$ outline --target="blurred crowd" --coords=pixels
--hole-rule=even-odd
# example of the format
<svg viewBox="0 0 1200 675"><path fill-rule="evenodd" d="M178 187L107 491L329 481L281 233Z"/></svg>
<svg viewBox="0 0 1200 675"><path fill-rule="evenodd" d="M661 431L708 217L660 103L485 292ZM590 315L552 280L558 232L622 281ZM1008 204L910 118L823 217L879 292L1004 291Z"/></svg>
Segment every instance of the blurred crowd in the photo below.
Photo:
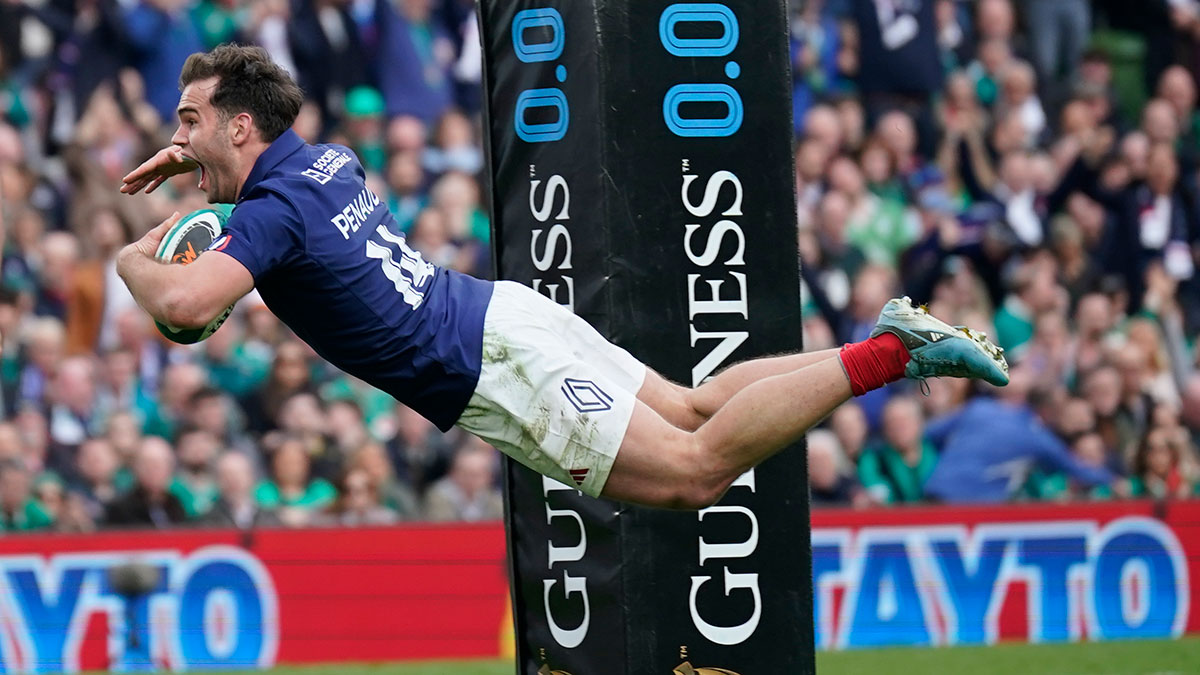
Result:
<svg viewBox="0 0 1200 675"><path fill-rule="evenodd" d="M1008 354L1013 382L1001 390L953 379L880 390L842 407L808 440L813 504L869 505L932 501L945 503L1190 497L1200 489L1196 442L1200 427L1200 381L1195 340L1200 323L1200 157L1196 67L1200 53L1200 3L1188 0L1089 2L1085 0L808 0L796 11L792 27L799 237L805 293L805 348L821 348L866 338L885 299L905 293L951 323L987 332Z"/></svg>
<svg viewBox="0 0 1200 675"><path fill-rule="evenodd" d="M84 531L115 526L166 527L190 522L218 526L380 524L409 520L493 520L503 517L496 451L463 433L444 434L395 400L331 368L291 335L254 295L241 300L233 317L210 340L189 349L164 341L115 274L114 257L121 247L172 213L207 207L194 176L179 177L151 195L132 198L117 194L121 176L169 140L175 127L179 69L188 55L228 41L261 44L298 79L308 97L294 129L306 140L338 142L355 149L369 173L368 185L386 200L412 245L437 264L484 276L490 273L489 222L481 202L482 151L478 125L480 63L471 1L213 0L0 0L0 187L5 228L0 276L0 399L0 530Z"/></svg>
<svg viewBox="0 0 1200 675"><path fill-rule="evenodd" d="M1187 497L1197 491L1200 390L1195 339L1200 323L1200 159L1196 64L1200 57L1200 3L1192 0L808 0L791 2L797 204L807 349L866 338L885 299L905 293L952 322L988 332L1008 351L1013 383L996 391L953 379L887 388L844 406L808 438L813 504L869 505L890 503ZM212 338L193 348L165 343L115 275L114 256L123 245L172 213L206 206L192 176L177 177L152 195L133 199L117 194L120 177L171 138L179 70L188 54L228 41L261 44L296 77L308 97L294 128L309 142L340 142L355 150L413 246L435 263L482 276L490 275L489 223L482 197L479 114L481 66L473 2L458 0L0 0L0 203L5 223L0 281L0 530L87 531L111 526L384 524L404 520L482 520L502 517L497 455L489 446L457 432L442 434L408 408L323 363L251 295Z"/></svg>

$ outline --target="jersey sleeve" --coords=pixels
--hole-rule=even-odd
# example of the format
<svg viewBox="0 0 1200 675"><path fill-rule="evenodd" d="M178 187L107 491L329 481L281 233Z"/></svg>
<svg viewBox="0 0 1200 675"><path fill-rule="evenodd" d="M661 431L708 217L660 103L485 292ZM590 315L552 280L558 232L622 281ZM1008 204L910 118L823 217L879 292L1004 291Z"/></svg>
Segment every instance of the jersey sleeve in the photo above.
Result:
<svg viewBox="0 0 1200 675"><path fill-rule="evenodd" d="M209 250L219 251L231 256L245 267L257 281L261 276L286 263L302 251L304 242L302 224L297 211L291 202L271 191L261 195L257 195L238 204L227 221L221 237L214 240Z"/></svg>

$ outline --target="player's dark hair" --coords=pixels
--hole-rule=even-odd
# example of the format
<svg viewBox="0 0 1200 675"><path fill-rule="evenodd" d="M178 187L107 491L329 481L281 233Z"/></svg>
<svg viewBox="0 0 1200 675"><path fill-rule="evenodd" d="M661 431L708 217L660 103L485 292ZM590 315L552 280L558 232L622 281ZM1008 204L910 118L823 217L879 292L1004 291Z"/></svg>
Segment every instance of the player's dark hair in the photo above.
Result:
<svg viewBox="0 0 1200 675"><path fill-rule="evenodd" d="M288 73L272 61L267 51L260 47L224 44L207 53L195 53L188 57L182 69L179 84L181 90L193 82L216 76L219 81L210 98L210 103L225 120L241 113L247 113L251 115L265 142L271 143L293 125L303 102L303 93Z"/></svg>

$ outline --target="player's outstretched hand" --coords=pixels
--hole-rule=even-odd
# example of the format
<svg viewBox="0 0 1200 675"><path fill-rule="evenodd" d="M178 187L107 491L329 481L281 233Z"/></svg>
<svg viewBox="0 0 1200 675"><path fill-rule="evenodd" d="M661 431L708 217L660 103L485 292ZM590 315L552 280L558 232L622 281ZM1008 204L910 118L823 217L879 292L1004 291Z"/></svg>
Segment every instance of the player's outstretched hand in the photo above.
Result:
<svg viewBox="0 0 1200 675"><path fill-rule="evenodd" d="M132 195L137 193L144 188L147 194L151 193L170 177L176 175L189 172L199 168L199 164L193 160L184 156L178 147L172 146L159 151L128 174L122 179L123 183L120 192Z"/></svg>

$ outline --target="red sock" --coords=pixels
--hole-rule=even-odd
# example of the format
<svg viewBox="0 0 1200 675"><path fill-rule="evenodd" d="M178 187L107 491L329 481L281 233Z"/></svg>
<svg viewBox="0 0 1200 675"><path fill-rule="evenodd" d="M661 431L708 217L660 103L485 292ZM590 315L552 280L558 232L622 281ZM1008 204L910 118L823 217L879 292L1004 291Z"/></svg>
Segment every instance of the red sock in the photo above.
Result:
<svg viewBox="0 0 1200 675"><path fill-rule="evenodd" d="M847 344L842 347L839 356L850 383L854 395L859 396L902 378L910 357L899 337L891 333L883 333L862 342Z"/></svg>

